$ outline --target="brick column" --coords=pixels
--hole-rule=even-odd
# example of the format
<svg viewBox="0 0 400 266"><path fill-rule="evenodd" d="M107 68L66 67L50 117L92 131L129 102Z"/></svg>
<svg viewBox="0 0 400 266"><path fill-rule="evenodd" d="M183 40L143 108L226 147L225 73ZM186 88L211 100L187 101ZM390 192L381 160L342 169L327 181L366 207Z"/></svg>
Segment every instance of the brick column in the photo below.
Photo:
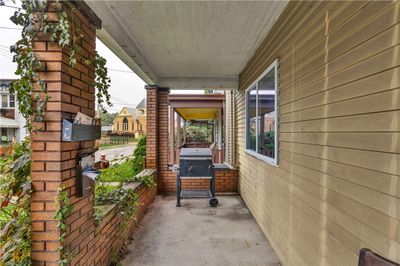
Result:
<svg viewBox="0 0 400 266"><path fill-rule="evenodd" d="M172 171L168 171L169 157L168 159L169 147L168 123L169 99L169 88L160 88L156 86L146 86L147 94L147 135L146 168L153 168L158 170L158 177L157 182L159 191L164 191L166 185L165 180L171 181L165 178L166 176L171 175ZM176 184L169 184L173 186Z"/></svg>
<svg viewBox="0 0 400 266"><path fill-rule="evenodd" d="M67 12L73 15L73 21L82 31L83 39L79 41L79 54L76 58L78 62L74 68L69 67L69 51L65 49L60 49L56 43L49 42L48 38L41 36L33 44L36 57L44 63L44 71L40 73L40 78L45 81L50 98L43 123L34 123L42 130L32 134L31 172L32 186L31 208L32 246L31 258L35 265L58 265L59 256L57 249L60 244L58 240L60 234L54 218L56 208L55 201L58 189L62 186L68 193L70 201L74 206L72 214L65 221L68 226L64 247L75 254L76 261L86 254L85 245L92 237L94 233L93 206L93 194L83 198L75 197L75 173L76 157L78 153L94 147L95 141L79 142L63 142L61 137L62 123L62 118L73 119L78 111L93 117L95 113L95 89L93 85L95 75L93 65L88 65L84 63L87 59L94 60L95 54L95 40L96 36L95 27L89 20L76 9L70 10L63 4ZM55 6L50 6L49 13L49 18L57 18Z"/></svg>
<svg viewBox="0 0 400 266"><path fill-rule="evenodd" d="M146 119L147 134L146 153L146 168L153 169L157 169L158 165L157 153L158 145L158 121L157 117L158 109L158 93L157 86L145 86L147 93L146 102L147 100L146 106L147 110Z"/></svg>
<svg viewBox="0 0 400 266"><path fill-rule="evenodd" d="M158 115L159 127L158 156L159 158L158 173L159 191L163 191L165 186L165 175L167 175L171 172L168 169L169 161L168 152L169 143L168 124L169 96L169 89L165 88L160 88L159 91L158 103L159 107Z"/></svg>

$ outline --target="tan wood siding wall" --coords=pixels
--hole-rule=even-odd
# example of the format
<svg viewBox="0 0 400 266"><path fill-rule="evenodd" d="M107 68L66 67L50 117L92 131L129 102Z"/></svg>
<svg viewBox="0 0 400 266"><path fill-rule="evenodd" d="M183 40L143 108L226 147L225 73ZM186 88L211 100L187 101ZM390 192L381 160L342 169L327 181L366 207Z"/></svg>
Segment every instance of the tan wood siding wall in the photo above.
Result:
<svg viewBox="0 0 400 266"><path fill-rule="evenodd" d="M238 162L240 171L239 188L242 196L264 232L285 265L357 265L359 248L367 247L392 260L400 263L400 23L400 2L339 2L291 2L240 76L240 90L235 94ZM279 138L279 167L274 167L247 154L245 150L245 89L277 58L279 58L279 117L280 121Z"/></svg>

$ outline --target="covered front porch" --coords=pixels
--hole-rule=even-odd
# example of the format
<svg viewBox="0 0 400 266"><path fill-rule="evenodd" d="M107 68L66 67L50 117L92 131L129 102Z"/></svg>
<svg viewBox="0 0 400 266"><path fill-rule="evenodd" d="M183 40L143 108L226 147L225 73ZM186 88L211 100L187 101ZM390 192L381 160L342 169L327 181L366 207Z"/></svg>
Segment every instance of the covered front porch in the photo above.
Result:
<svg viewBox="0 0 400 266"><path fill-rule="evenodd" d="M210 148L212 151L213 162L221 164L225 162L225 147L224 143L225 137L224 123L225 103L225 92L201 94L192 95L188 94L169 94L169 123L170 157L169 164L174 165L179 164L179 157L181 148ZM195 127L198 131L188 132L189 126Z"/></svg>
<svg viewBox="0 0 400 266"><path fill-rule="evenodd" d="M74 254L71 265L108 265L113 253L120 248L149 208L149 212L134 235L123 265L280 265L321 265L356 265L361 250L368 248L393 261L400 262L399 160L398 132L399 104L397 100L399 85L399 2L302 2L292 1L196 2L72 1L76 7L74 16L83 26L90 38L81 42L82 50L94 48L96 35L125 63L147 83L147 142L145 163L157 185L150 189L138 185L139 211L127 228L121 229L120 217L114 214L98 228L93 222L93 188L84 196L78 196L76 176L77 154L94 149L95 141L62 141L61 117L74 118L77 112L95 116L93 77L76 81L73 70L61 61L66 49L55 52L48 49L50 41L46 40L35 49L45 62L60 61L55 71L60 77L57 83L46 77L54 94L46 114L43 133L32 136L32 260L39 265L55 265L60 258L57 250L63 245ZM214 209L209 207L206 200L184 200L184 208L176 208L171 193L176 192L176 172L172 166L178 162L180 146L189 144L184 135L185 120L211 120L215 120L213 138L207 145L215 150L216 190L221 205ZM178 96L170 94L171 90L225 90L225 99L214 106L183 105ZM62 244L54 224L54 198L60 188L66 190L74 211L66 220L67 235ZM201 180L193 179L184 184L189 189L198 189L208 185ZM90 99L81 101L84 94Z"/></svg>

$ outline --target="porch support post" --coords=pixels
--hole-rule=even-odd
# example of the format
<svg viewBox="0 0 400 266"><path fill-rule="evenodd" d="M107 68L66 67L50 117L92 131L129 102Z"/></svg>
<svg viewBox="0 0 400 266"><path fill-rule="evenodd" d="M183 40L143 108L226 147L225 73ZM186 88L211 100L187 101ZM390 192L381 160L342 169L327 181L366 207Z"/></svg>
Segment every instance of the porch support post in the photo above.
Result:
<svg viewBox="0 0 400 266"><path fill-rule="evenodd" d="M175 118L174 120L175 113L175 109L172 107L170 107L169 110L169 127L170 125L169 134L169 145L170 151L169 162L173 164L175 163L174 148L175 150L174 138L175 134L174 133L174 124Z"/></svg>
<svg viewBox="0 0 400 266"><path fill-rule="evenodd" d="M158 88L158 129L159 135L157 151L158 151L158 185L157 187L159 191L166 191L166 188L175 187L175 182L173 183L169 182L169 178L171 175L176 178L176 174L169 171L169 159L168 140L169 136L168 129L168 120L169 98L169 88Z"/></svg>
<svg viewBox="0 0 400 266"><path fill-rule="evenodd" d="M180 159L180 155L181 137L181 118L179 113L177 113L176 121L177 125L177 143L175 151L175 158L177 163L178 163Z"/></svg>
<svg viewBox="0 0 400 266"><path fill-rule="evenodd" d="M223 163L223 158L222 154L223 148L223 128L222 123L224 114L223 113L223 108L221 108L220 111L220 115L218 119L218 141L219 145L218 152L218 163Z"/></svg>
<svg viewBox="0 0 400 266"><path fill-rule="evenodd" d="M146 168L157 169L157 187L159 191L163 189L164 185L163 181L168 172L168 153L169 155L168 146L168 119L169 97L169 88L161 88L155 85L146 86L147 94L147 135L146 158Z"/></svg>
<svg viewBox="0 0 400 266"><path fill-rule="evenodd" d="M176 117L177 121L177 147L178 149L181 145L181 118L179 114L177 114L177 119Z"/></svg>
<svg viewBox="0 0 400 266"><path fill-rule="evenodd" d="M73 16L73 20L82 30L82 39L77 43L79 50L76 67L71 67L66 56L70 53L65 49L60 48L56 42L52 42L43 35L33 42L33 48L36 58L42 62L43 71L39 73L40 79L44 81L50 99L46 106L46 111L42 122L36 122L33 126L41 130L31 133L31 178L32 182L31 207L31 258L33 265L58 265L60 258L58 250L60 246L60 232L54 217L57 209L55 202L59 194L59 190L65 191L73 208L71 213L65 221L67 228L67 234L62 244L66 253L75 254L74 260L70 258L70 265L81 264L94 264L94 260L88 259L94 251L94 246L92 241L95 231L95 222L93 218L93 189L84 197L76 197L76 158L79 153L94 151L95 141L68 142L62 141L62 119L73 119L79 111L93 118L95 114L95 89L93 85L95 74L93 64L84 64L89 59L92 63L95 59L96 29L91 20L77 9L70 9L70 6L61 2L63 9ZM53 19L57 10L55 4L51 2L48 11ZM41 92L37 85L34 92Z"/></svg>
<svg viewBox="0 0 400 266"><path fill-rule="evenodd" d="M183 143L186 144L187 130L187 122L184 118L183 120L184 121L183 130Z"/></svg>
<svg viewBox="0 0 400 266"><path fill-rule="evenodd" d="M153 169L157 169L158 165L157 155L158 143L158 121L157 117L158 113L158 91L156 86L145 86L147 93L146 102L147 114L146 118L147 128L146 154L146 168Z"/></svg>

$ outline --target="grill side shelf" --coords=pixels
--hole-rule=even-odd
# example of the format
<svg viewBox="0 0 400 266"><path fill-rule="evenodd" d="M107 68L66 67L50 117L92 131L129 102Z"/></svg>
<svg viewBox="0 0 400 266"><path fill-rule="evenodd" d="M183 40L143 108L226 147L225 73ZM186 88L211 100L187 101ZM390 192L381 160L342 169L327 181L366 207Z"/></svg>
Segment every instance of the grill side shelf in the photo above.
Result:
<svg viewBox="0 0 400 266"><path fill-rule="evenodd" d="M210 190L182 190L181 193L181 198L208 198L212 197Z"/></svg>

